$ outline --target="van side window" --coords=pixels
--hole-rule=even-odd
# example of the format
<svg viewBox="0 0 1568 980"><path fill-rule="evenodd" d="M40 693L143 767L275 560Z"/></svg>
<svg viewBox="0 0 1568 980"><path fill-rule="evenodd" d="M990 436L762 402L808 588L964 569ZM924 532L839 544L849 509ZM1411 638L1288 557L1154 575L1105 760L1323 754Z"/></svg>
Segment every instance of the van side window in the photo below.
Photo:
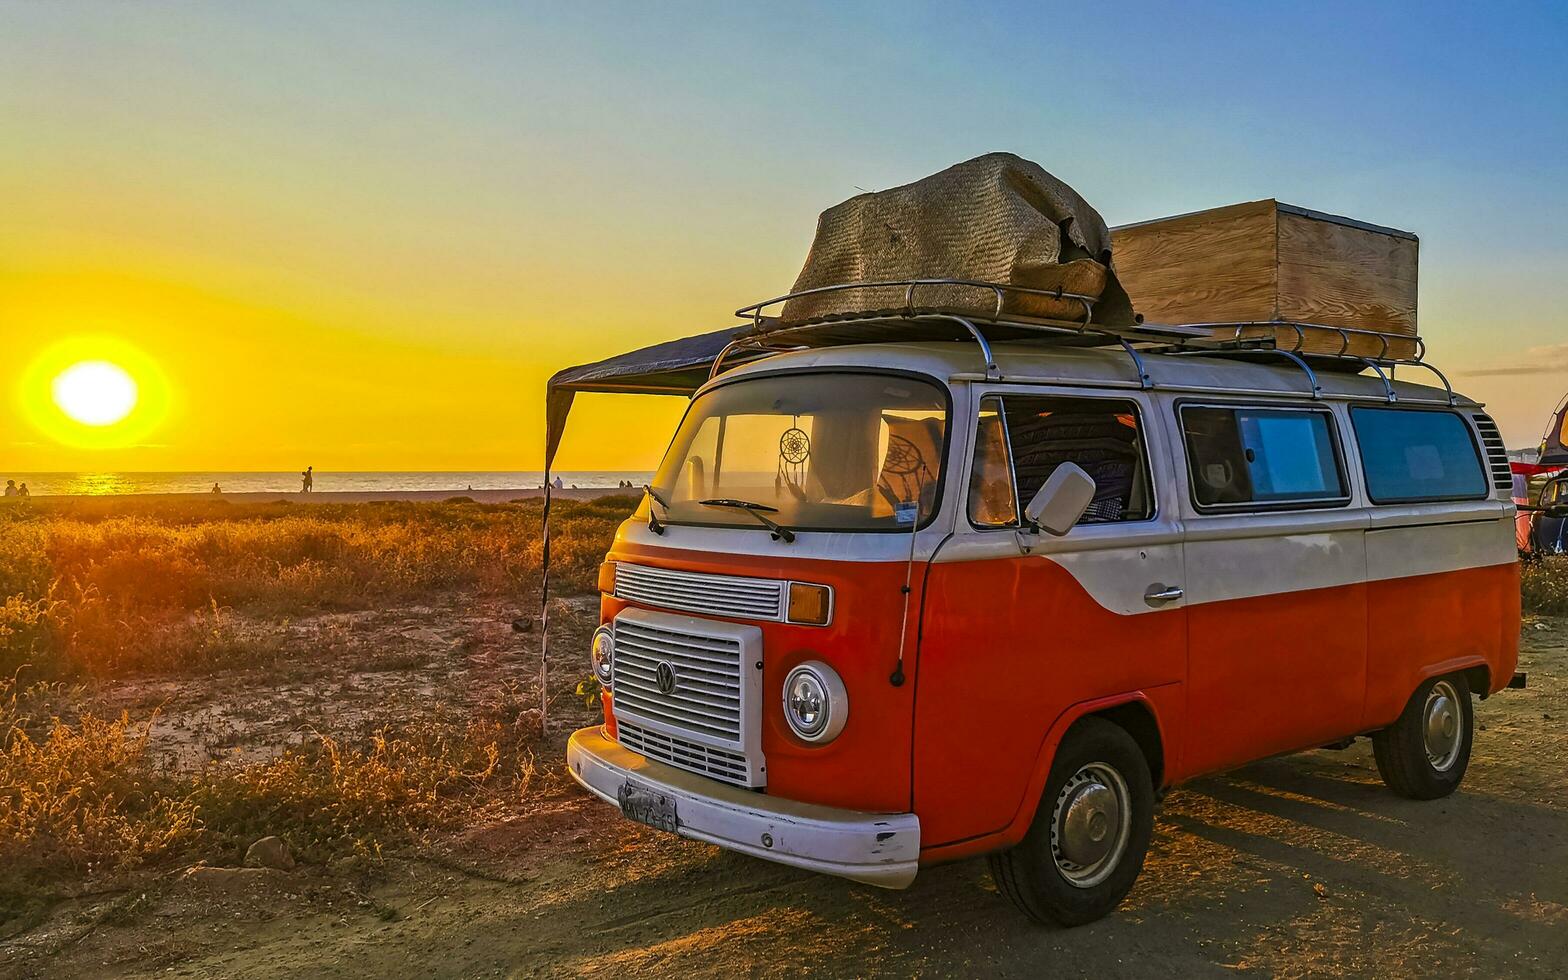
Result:
<svg viewBox="0 0 1568 980"><path fill-rule="evenodd" d="M1486 498L1491 491L1474 439L1465 421L1457 414L1439 410L1367 408L1353 408L1350 413L1360 449L1368 494L1374 503L1387 503Z"/></svg>
<svg viewBox="0 0 1568 980"><path fill-rule="evenodd" d="M1195 503L1207 507L1250 504L1287 504L1348 499L1346 484L1340 467L1328 412L1313 410L1184 406L1180 414L1187 447L1190 477Z"/></svg>
<svg viewBox="0 0 1568 980"><path fill-rule="evenodd" d="M1097 483L1096 495L1080 524L1146 520L1154 514L1148 467L1136 405L1123 400L1014 395L984 397L980 410L975 459L970 481L969 516L972 523L985 528L1019 526L1021 504L1028 503L1060 463L1072 462L1083 468Z"/></svg>

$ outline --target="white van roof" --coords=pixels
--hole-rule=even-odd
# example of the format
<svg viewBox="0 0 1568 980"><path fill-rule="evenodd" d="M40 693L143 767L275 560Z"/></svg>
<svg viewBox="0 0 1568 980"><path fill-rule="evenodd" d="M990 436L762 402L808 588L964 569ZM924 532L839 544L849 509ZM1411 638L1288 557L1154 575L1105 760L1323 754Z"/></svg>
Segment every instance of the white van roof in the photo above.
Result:
<svg viewBox="0 0 1568 980"><path fill-rule="evenodd" d="M1400 403L1448 405L1447 389L1393 378L1387 385L1375 373L1355 374L1320 366L1310 373L1278 352L1177 354L1138 352L1153 388L1220 395L1239 393L1273 397L1312 398L1314 380L1321 398L1387 402L1390 387ZM774 354L724 372L711 385L758 373L819 367L894 369L932 375L946 380L985 381L987 368L977 345L966 341L908 343L883 343L813 348ZM1143 388L1134 358L1121 348L1072 347L1024 343L993 343L992 352L1003 383L1044 383L1092 387ZM1455 405L1475 409L1480 404L1456 392ZM1423 372L1423 365L1403 365L1404 373Z"/></svg>

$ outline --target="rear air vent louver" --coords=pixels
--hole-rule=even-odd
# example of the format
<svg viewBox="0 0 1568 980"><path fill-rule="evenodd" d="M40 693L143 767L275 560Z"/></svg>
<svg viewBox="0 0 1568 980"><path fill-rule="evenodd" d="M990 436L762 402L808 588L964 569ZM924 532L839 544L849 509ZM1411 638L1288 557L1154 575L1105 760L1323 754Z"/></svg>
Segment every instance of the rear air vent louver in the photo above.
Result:
<svg viewBox="0 0 1568 980"><path fill-rule="evenodd" d="M1473 418L1482 439L1488 457L1494 487L1500 491L1511 493L1513 484L1511 467L1505 445L1495 422L1486 414L1476 413Z"/></svg>

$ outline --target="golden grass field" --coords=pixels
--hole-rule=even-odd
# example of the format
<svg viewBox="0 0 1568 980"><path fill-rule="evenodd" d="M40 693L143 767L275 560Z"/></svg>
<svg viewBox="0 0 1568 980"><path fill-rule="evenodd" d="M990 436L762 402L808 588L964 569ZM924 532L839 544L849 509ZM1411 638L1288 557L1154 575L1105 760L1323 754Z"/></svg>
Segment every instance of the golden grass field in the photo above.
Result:
<svg viewBox="0 0 1568 980"><path fill-rule="evenodd" d="M388 717L345 716L319 698L290 698L284 707L299 734L232 760L219 751L171 761L158 723L272 675L318 687L320 676L358 671L417 673L445 643L433 628L389 633L378 617L388 609L418 609L438 625L444 611L490 607L504 629L514 615L535 616L539 581L541 503L479 504L232 505L221 501L146 502L122 498L0 507L0 936L24 928L60 898L175 862L237 863L247 844L263 834L283 834L303 859L320 862L353 855L374 862L383 846L464 819L501 796L527 793L536 773L534 745L540 736L536 692L521 689L537 662L533 641L512 652L511 675L472 710L440 698ZM556 595L589 592L614 530L634 501L610 498L560 503L552 523ZM564 705L587 668L575 647L557 660ZM173 678L174 696L156 682ZM151 698L133 693L153 684Z"/></svg>
<svg viewBox="0 0 1568 980"><path fill-rule="evenodd" d="M282 835L302 862L342 875L375 876L392 854L417 852L430 861L437 840L476 827L531 820L574 792L558 766L560 733L597 715L572 694L586 674L586 636L596 622L595 575L613 532L635 501L620 497L558 503L553 525L558 635L551 685L553 732L540 732L537 683L540 503L232 504L220 501L44 500L0 508L0 941L25 936L87 896L120 896L94 906L92 925L135 919L144 883L194 865L237 866L250 842L266 835ZM1527 562L1522 579L1527 613L1568 615L1568 558Z"/></svg>

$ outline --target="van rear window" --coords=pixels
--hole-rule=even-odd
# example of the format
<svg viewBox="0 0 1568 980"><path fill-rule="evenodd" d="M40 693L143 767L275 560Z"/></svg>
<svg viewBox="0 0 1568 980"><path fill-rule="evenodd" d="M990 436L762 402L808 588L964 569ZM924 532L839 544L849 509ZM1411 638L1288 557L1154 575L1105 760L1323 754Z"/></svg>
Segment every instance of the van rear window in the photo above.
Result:
<svg viewBox="0 0 1568 980"><path fill-rule="evenodd" d="M1439 410L1368 408L1352 408L1351 416L1359 445L1369 496L1375 504L1485 498L1491 492L1478 450L1468 426L1458 414Z"/></svg>
<svg viewBox="0 0 1568 980"><path fill-rule="evenodd" d="M1186 406L1181 412L1194 500L1201 507L1253 504L1274 505L1341 501L1348 497L1327 412L1312 410Z"/></svg>

